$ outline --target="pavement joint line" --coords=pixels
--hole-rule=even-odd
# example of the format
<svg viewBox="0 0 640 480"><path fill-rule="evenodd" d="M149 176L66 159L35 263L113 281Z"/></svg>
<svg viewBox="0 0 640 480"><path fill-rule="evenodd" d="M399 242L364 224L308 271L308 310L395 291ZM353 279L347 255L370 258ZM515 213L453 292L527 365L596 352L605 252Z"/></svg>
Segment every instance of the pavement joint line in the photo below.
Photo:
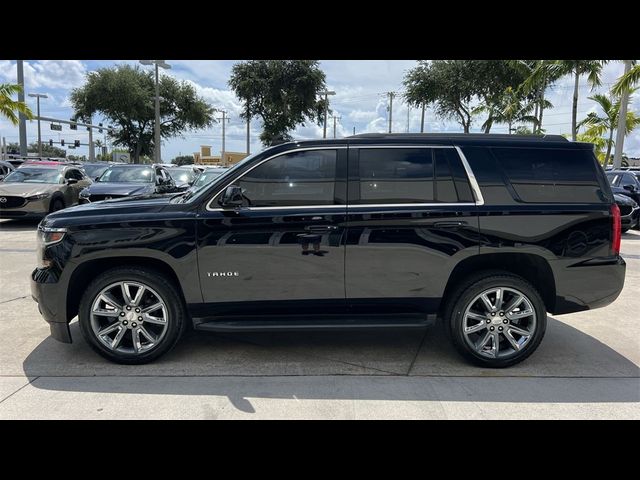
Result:
<svg viewBox="0 0 640 480"><path fill-rule="evenodd" d="M33 249L12 249L0 248L0 252L5 253L33 253L35 252L35 248Z"/></svg>
<svg viewBox="0 0 640 480"><path fill-rule="evenodd" d="M427 336L428 331L425 331L419 344L417 348L414 356L405 375L410 377L410 374L418 357Z"/></svg>
<svg viewBox="0 0 640 480"><path fill-rule="evenodd" d="M232 377L243 378L265 378L288 377L360 377L387 378L441 378L490 379L600 379L623 380L640 380L640 376L546 376L527 376L505 375L488 376L436 374L419 374L409 375L398 373L387 375L337 373L333 374L257 374L253 375L245 374L221 374L213 375L209 374L197 375L158 375L150 374L128 375L115 374L109 375L39 375L30 382L31 383L37 379L58 378L112 378L116 377L125 378L173 378L177 379L190 378L228 378ZM22 378L22 375L0 375L0 378Z"/></svg>
<svg viewBox="0 0 640 480"><path fill-rule="evenodd" d="M0 404L1 404L23 389L31 384L40 377L36 376L37 377L32 378L28 383L22 386L4 398L0 400Z"/></svg>
<svg viewBox="0 0 640 480"><path fill-rule="evenodd" d="M335 359L328 357L303 352L302 355L311 358L326 360L342 364L365 369L377 371L383 373L394 376L397 375L402 375L402 373L377 368L350 362ZM230 339L239 343L247 344L264 348L270 348L269 345L245 340L240 340L231 336L226 335L222 334L221 337L225 338Z"/></svg>
<svg viewBox="0 0 640 480"><path fill-rule="evenodd" d="M30 296L26 295L25 296L17 297L12 299L1 301L0 300L0 304L2 304L17 300L22 299L28 298Z"/></svg>

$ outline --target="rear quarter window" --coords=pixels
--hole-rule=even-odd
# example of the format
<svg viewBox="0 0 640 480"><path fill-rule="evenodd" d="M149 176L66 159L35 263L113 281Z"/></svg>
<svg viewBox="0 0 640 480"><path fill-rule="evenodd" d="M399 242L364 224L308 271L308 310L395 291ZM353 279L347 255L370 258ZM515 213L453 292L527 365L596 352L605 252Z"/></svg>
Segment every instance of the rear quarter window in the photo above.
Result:
<svg viewBox="0 0 640 480"><path fill-rule="evenodd" d="M520 200L529 203L602 203L607 200L598 179L598 172L593 153L588 150L554 149L542 148L503 148L495 147L491 149Z"/></svg>

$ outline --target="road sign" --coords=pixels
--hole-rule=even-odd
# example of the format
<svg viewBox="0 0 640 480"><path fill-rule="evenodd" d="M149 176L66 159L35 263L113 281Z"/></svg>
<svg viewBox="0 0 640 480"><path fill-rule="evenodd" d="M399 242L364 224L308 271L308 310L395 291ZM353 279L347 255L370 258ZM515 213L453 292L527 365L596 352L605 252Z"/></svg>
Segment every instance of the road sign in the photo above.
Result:
<svg viewBox="0 0 640 480"><path fill-rule="evenodd" d="M62 131L62 125L58 124L51 123L50 126L51 130Z"/></svg>

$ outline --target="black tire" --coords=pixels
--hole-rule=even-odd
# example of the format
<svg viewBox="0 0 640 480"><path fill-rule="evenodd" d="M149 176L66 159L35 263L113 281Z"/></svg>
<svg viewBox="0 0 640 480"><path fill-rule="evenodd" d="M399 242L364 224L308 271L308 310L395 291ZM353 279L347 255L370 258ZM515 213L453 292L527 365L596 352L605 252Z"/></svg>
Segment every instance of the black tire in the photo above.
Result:
<svg viewBox="0 0 640 480"><path fill-rule="evenodd" d="M622 228L621 231L623 233L625 233L629 231L631 227L627 228Z"/></svg>
<svg viewBox="0 0 640 480"><path fill-rule="evenodd" d="M174 284L162 272L146 267L117 267L100 274L86 289L80 302L78 315L80 329L83 336L92 349L104 357L116 363L134 365L148 363L170 351L176 344L186 329L188 317L184 303ZM132 281L142 283L152 288L162 299L167 306L168 314L166 332L159 342L148 351L140 353L125 353L112 350L105 346L95 334L91 324L91 307L96 297L102 289L111 284L120 281Z"/></svg>
<svg viewBox="0 0 640 480"><path fill-rule="evenodd" d="M60 198L54 198L51 203L50 212L55 212L61 210L65 208L65 204L63 200Z"/></svg>
<svg viewBox="0 0 640 480"><path fill-rule="evenodd" d="M503 271L486 271L472 276L458 286L449 297L444 312L445 327L454 346L464 357L473 363L482 367L501 368L512 366L526 359L536 350L545 334L547 318L545 305L539 293L529 282L518 276ZM522 349L504 357L492 358L480 354L467 343L463 330L464 312L471 301L482 292L491 288L500 286L514 288L523 293L530 301L536 313L536 327L532 337Z"/></svg>

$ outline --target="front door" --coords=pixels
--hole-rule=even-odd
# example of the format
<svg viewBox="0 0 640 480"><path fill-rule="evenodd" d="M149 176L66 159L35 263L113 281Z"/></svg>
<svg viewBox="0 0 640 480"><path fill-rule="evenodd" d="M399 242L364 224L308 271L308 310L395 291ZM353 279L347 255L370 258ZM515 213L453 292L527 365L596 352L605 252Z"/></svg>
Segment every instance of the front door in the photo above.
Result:
<svg viewBox="0 0 640 480"><path fill-rule="evenodd" d="M281 153L262 161L224 185L237 185L243 189L243 206L234 208L224 208L218 203L224 188L210 200L198 215L198 252L199 274L203 298L211 308L211 314L215 313L216 304L237 304L242 307L256 308L255 302L260 302L265 308L271 306L284 307L292 301L297 303L312 300L330 305L344 305L344 224L346 212L346 148L333 146L329 148L297 150ZM255 309L256 314L266 312Z"/></svg>
<svg viewBox="0 0 640 480"><path fill-rule="evenodd" d="M453 268L461 259L478 253L478 222L475 203L464 167L454 147L391 146L362 147L349 146L349 195L347 225L348 231L346 250L346 296L351 307L369 307L373 311L380 311L385 305L397 310L432 312L437 310L447 281Z"/></svg>

